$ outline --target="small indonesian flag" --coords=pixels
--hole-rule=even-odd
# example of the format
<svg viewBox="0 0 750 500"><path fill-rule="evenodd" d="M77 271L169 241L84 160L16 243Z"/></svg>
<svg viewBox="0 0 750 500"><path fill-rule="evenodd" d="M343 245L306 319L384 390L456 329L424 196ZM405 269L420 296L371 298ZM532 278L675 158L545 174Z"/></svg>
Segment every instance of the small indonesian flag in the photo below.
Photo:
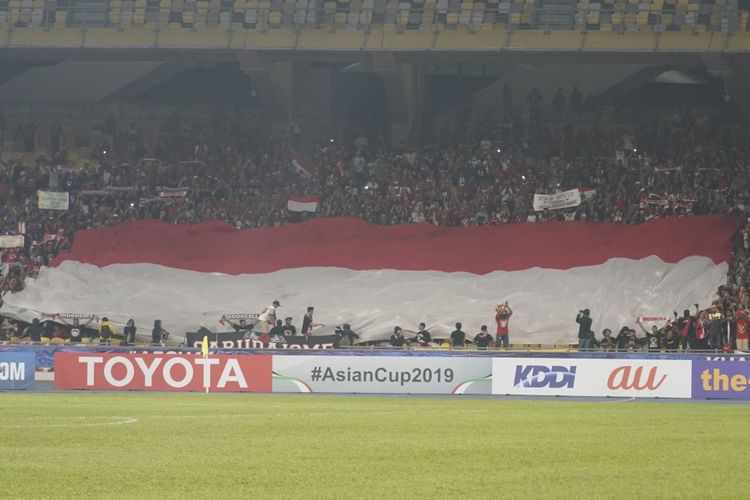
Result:
<svg viewBox="0 0 750 500"><path fill-rule="evenodd" d="M287 209L291 212L316 212L320 197L314 195L312 196L290 196L288 200Z"/></svg>
<svg viewBox="0 0 750 500"><path fill-rule="evenodd" d="M588 200L592 199L595 195L597 191L593 188L579 188L580 195L583 200Z"/></svg>

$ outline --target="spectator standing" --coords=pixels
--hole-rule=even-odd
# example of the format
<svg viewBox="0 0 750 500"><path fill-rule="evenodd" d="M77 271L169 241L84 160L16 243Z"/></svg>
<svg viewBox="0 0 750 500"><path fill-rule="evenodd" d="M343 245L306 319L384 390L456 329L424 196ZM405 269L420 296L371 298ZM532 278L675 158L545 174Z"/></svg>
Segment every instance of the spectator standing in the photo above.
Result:
<svg viewBox="0 0 750 500"><path fill-rule="evenodd" d="M124 337L123 341L123 345L135 345L136 333L137 329L133 319L129 319L123 331L123 335Z"/></svg>
<svg viewBox="0 0 750 500"><path fill-rule="evenodd" d="M724 316L720 311L716 302L710 308L707 317L707 321L705 328L711 349L713 349L717 351L723 348L723 344L722 340L723 334L723 323Z"/></svg>
<svg viewBox="0 0 750 500"><path fill-rule="evenodd" d="M466 334L462 330L462 325L460 322L455 324L455 329L450 335L452 347L461 347L461 348L465 347L465 342Z"/></svg>
<svg viewBox="0 0 750 500"><path fill-rule="evenodd" d="M279 300L274 300L271 305L267 306L262 312L259 316L259 323L258 323L260 332L264 333L268 333L273 326L275 325L276 321L276 309L281 306Z"/></svg>
<svg viewBox="0 0 750 500"><path fill-rule="evenodd" d="M283 326L282 331L283 336L287 337L296 336L296 327L292 323L293 317L285 317L285 322Z"/></svg>
<svg viewBox="0 0 750 500"><path fill-rule="evenodd" d="M228 322L236 332L243 335L243 338L249 337L252 332L252 328L247 323L246 319L240 318L239 323L234 323L230 321Z"/></svg>
<svg viewBox="0 0 750 500"><path fill-rule="evenodd" d="M507 299L504 304L499 304L496 308L496 313L495 318L497 326L497 338L496 345L507 349L509 346L509 320L513 313L513 312L509 306Z"/></svg>
<svg viewBox="0 0 750 500"><path fill-rule="evenodd" d="M677 329L680 342L680 346L683 351L688 351L697 348L696 341L696 326L697 318L692 316L689 309L685 309L681 317L677 318L677 313L674 312L676 319L675 324ZM698 312L698 306L696 303L696 315Z"/></svg>
<svg viewBox="0 0 750 500"><path fill-rule="evenodd" d="M662 332L660 332L657 326L653 325L650 332L644 327L640 319L637 322L646 337L647 348L649 352L659 352L661 339L662 339Z"/></svg>
<svg viewBox="0 0 750 500"><path fill-rule="evenodd" d="M86 322L81 326L79 318L74 318L70 324L64 318L60 317L60 321L66 326L67 330L67 337L71 343L78 343L82 342L84 330L84 328L91 324L97 317L92 317Z"/></svg>
<svg viewBox="0 0 750 500"><path fill-rule="evenodd" d="M735 317L736 325L735 329L736 343L737 350L745 352L748 352L748 339L750 332L750 312L746 306L738 306L735 312Z"/></svg>
<svg viewBox="0 0 750 500"><path fill-rule="evenodd" d="M301 332L304 335L308 337L312 335L312 329L321 326L326 326L321 323L315 323L313 318L314 310L314 306L309 306L303 318L303 322Z"/></svg>
<svg viewBox="0 0 750 500"><path fill-rule="evenodd" d="M578 340L579 338L579 350L584 350L589 349L593 346L592 338L593 334L591 330L592 322L589 308L579 311L575 321L579 324Z"/></svg>
<svg viewBox="0 0 750 500"><path fill-rule="evenodd" d="M44 333L44 326L40 322L38 318L34 318L31 325L26 329L25 336L29 338L31 341L36 343L41 342L41 339Z"/></svg>
<svg viewBox="0 0 750 500"><path fill-rule="evenodd" d="M169 333L162 326L162 321L156 318L152 331L152 343L155 345L164 345L168 339Z"/></svg>

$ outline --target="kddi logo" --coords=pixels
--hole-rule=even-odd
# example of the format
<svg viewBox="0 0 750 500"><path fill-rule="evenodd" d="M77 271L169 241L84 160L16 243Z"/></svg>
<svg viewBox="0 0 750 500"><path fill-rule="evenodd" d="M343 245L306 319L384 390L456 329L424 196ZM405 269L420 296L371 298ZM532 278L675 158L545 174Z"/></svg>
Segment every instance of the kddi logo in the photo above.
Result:
<svg viewBox="0 0 750 500"><path fill-rule="evenodd" d="M634 390L638 391L649 390L653 391L658 389L662 385L668 376L664 375L659 376L657 366L650 368L647 372L643 366L635 367L625 365L615 368L610 374L607 381L607 387L611 390Z"/></svg>
<svg viewBox="0 0 750 500"><path fill-rule="evenodd" d="M516 387L543 388L573 388L576 374L576 366L567 367L563 366L525 365L518 365L516 368L513 386Z"/></svg>

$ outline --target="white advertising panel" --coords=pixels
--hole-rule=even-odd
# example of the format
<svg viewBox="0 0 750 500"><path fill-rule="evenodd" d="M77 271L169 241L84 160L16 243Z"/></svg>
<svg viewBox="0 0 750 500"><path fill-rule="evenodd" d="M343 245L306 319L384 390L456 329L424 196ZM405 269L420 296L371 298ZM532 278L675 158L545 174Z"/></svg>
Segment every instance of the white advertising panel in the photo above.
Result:
<svg viewBox="0 0 750 500"><path fill-rule="evenodd" d="M530 357L526 358L493 358L492 394L524 395L624 397L657 398L691 398L691 360L633 359L598 359Z"/></svg>
<svg viewBox="0 0 750 500"><path fill-rule="evenodd" d="M489 394L492 362L490 357L384 356L337 356L273 355L273 392L369 393L454 394Z"/></svg>

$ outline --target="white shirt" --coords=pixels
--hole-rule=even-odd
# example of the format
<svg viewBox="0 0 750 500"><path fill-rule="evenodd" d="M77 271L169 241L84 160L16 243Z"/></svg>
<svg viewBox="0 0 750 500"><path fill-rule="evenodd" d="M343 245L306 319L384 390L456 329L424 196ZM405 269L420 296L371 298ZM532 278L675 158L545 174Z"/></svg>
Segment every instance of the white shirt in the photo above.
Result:
<svg viewBox="0 0 750 500"><path fill-rule="evenodd" d="M258 318L261 321L269 322L271 321L275 321L275 306L271 305L265 308Z"/></svg>

